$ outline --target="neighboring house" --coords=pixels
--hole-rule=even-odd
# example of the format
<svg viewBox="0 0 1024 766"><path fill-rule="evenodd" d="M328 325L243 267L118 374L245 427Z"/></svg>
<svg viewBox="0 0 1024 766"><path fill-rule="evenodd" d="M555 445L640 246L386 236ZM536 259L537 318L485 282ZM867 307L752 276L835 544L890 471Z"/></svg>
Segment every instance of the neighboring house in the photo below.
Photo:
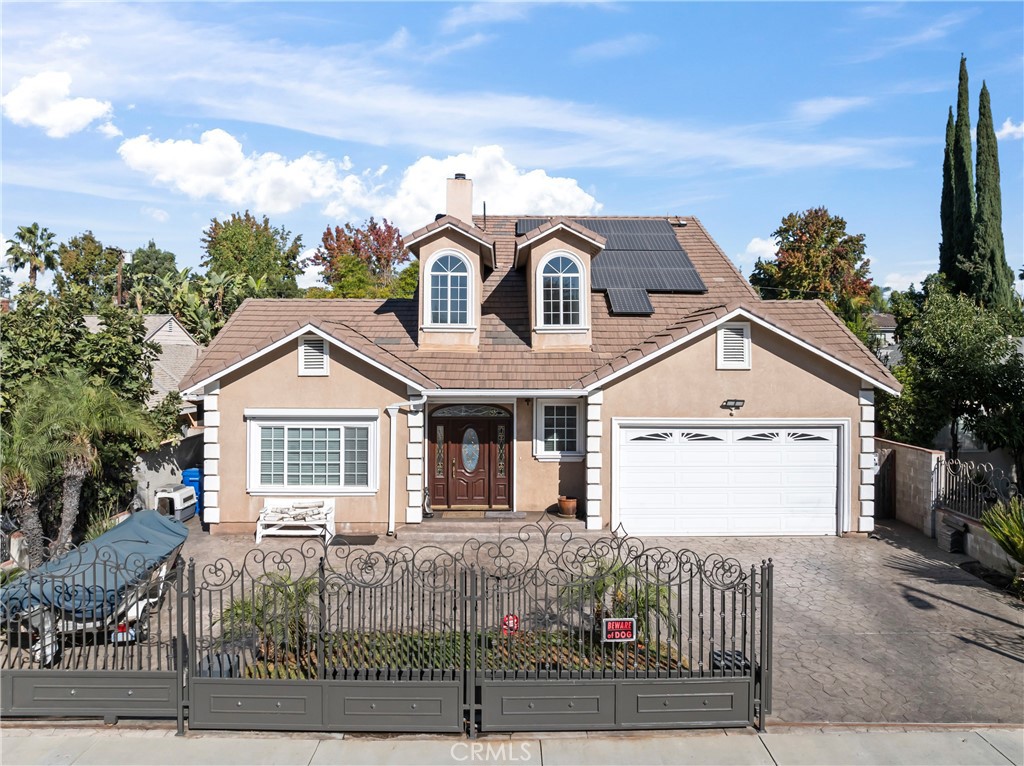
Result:
<svg viewBox="0 0 1024 766"><path fill-rule="evenodd" d="M161 350L152 367L154 393L149 397L146 403L149 408L155 408L169 392L177 390L186 373L195 362L203 348L176 318L169 314L148 314L143 317L145 329L145 341L160 344ZM85 325L90 332L98 332L101 326L101 318L97 315L84 315ZM183 409L183 413L195 413L195 405L186 405Z"/></svg>
<svg viewBox="0 0 1024 766"><path fill-rule="evenodd" d="M178 443L168 442L152 452L141 453L137 458L133 474L137 487L136 496L144 507L154 507L156 490L160 487L180 483L182 469L202 465L202 438L195 428L197 408L194 402L182 402L181 421L184 438ZM152 383L154 391L145 404L151 409L160 404L169 392L177 390L185 375L199 357L202 347L173 315L166 314L144 315L145 340L159 344L161 350L152 365ZM85 326L91 332L98 332L102 322L98 315L85 315Z"/></svg>
<svg viewBox="0 0 1024 766"><path fill-rule="evenodd" d="M900 386L881 362L819 301L761 301L697 219L681 217L591 217L471 216L472 182L458 176L448 182L448 213L406 238L404 243L421 264L419 297L408 300L248 300L237 310L181 383L185 396L203 400L205 431L205 519L214 533L251 531L267 498L333 498L339 530L379 532L422 521L426 495L435 511L545 511L562 495L577 497L588 529L608 528L649 535L816 535L873 530L874 390L898 393Z"/></svg>
<svg viewBox="0 0 1024 766"><path fill-rule="evenodd" d="M871 327L871 333L877 342L877 349L876 353L879 359L891 369L901 360L902 356L895 337L896 329L896 320L893 314L876 312L869 315L868 320Z"/></svg>

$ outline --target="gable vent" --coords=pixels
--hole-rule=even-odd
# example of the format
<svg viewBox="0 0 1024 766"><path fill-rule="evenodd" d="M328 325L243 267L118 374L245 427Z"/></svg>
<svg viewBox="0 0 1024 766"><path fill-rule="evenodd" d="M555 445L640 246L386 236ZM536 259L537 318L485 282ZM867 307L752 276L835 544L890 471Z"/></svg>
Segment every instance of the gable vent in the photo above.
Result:
<svg viewBox="0 0 1024 766"><path fill-rule="evenodd" d="M328 362L327 343L325 339L315 336L300 337L299 350L299 366L298 375L303 376L328 376Z"/></svg>
<svg viewBox="0 0 1024 766"><path fill-rule="evenodd" d="M742 324L728 324L721 327L718 332L717 369L751 369L750 350L750 324L740 323Z"/></svg>

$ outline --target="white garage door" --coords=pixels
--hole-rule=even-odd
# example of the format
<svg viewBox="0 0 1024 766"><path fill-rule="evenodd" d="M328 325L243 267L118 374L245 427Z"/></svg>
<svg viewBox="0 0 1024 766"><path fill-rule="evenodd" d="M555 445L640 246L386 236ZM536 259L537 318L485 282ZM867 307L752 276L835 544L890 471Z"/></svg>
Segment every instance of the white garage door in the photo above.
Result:
<svg viewBox="0 0 1024 766"><path fill-rule="evenodd" d="M778 427L740 428L645 428L621 426L615 480L620 523L630 535L824 535L836 533L838 489L838 429Z"/></svg>

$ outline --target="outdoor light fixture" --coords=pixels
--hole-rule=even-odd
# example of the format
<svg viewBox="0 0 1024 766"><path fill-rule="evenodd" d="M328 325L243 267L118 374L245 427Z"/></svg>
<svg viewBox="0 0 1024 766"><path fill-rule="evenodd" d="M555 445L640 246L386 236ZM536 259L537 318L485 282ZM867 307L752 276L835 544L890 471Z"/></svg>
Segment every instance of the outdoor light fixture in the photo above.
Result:
<svg viewBox="0 0 1024 766"><path fill-rule="evenodd" d="M723 409L727 409L731 411L731 412L742 408L745 404L745 400L741 399L726 399L721 406Z"/></svg>

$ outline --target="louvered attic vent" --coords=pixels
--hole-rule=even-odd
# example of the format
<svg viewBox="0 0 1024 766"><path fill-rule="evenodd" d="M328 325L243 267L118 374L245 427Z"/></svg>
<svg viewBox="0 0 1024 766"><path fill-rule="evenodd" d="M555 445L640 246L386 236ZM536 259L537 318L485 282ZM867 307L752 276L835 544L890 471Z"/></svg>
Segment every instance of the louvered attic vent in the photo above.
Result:
<svg viewBox="0 0 1024 766"><path fill-rule="evenodd" d="M299 364L298 375L303 376L325 376L329 374L328 363L329 358L327 350L327 343L325 339L317 336L300 337L299 350Z"/></svg>
<svg viewBox="0 0 1024 766"><path fill-rule="evenodd" d="M750 325L745 323L725 324L718 330L717 339L717 369L751 369L750 348Z"/></svg>

